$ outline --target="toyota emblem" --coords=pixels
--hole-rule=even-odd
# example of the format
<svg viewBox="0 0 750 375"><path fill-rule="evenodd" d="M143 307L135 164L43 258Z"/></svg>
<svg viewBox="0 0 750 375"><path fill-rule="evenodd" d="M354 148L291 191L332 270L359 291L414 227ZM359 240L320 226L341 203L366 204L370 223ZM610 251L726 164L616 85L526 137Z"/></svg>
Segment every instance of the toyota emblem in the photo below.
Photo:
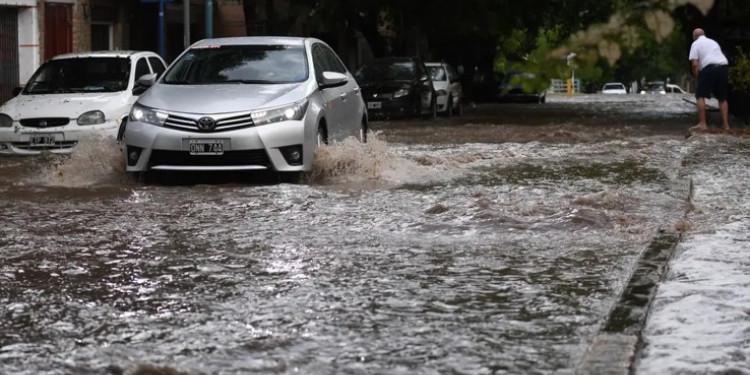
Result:
<svg viewBox="0 0 750 375"><path fill-rule="evenodd" d="M48 123L47 122L46 120L42 120L39 122L39 126L42 127L46 127Z"/></svg>
<svg viewBox="0 0 750 375"><path fill-rule="evenodd" d="M215 120L213 118L209 117L203 117L198 120L197 124L199 129L203 131L210 131L214 129L216 124Z"/></svg>

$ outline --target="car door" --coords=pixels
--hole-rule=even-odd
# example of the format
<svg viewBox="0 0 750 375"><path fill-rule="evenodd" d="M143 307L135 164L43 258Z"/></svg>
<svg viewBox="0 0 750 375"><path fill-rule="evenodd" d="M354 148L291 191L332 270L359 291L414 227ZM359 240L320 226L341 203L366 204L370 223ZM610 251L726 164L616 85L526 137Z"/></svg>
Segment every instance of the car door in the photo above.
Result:
<svg viewBox="0 0 750 375"><path fill-rule="evenodd" d="M359 86L354 78L333 50L324 45L322 48L327 59L329 70L346 75L349 81L346 84L336 88L342 105L340 107L341 111L340 116L342 129L346 135L358 136L364 104L363 103Z"/></svg>
<svg viewBox="0 0 750 375"><path fill-rule="evenodd" d="M428 113L431 111L434 94L435 89L430 75L425 66L420 60L415 60L415 71L417 79L416 88L419 93L420 97L422 113Z"/></svg>
<svg viewBox="0 0 750 375"><path fill-rule="evenodd" d="M462 99L462 86L458 75L451 65L446 65L446 69L448 74L449 86L449 91L451 92L454 102L454 106L458 105Z"/></svg>

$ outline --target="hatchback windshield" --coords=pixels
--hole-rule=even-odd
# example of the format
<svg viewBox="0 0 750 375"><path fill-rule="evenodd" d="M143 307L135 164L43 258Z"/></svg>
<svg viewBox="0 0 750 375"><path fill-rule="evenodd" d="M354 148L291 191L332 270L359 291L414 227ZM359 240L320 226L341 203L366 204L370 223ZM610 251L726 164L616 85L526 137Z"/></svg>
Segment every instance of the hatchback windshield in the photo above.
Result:
<svg viewBox="0 0 750 375"><path fill-rule="evenodd" d="M305 52L303 46L271 45L225 45L223 46L209 46L193 48L188 51L178 59L165 75L163 83L170 84L209 84L232 83L284 83L301 82L307 79L308 71Z"/></svg>
<svg viewBox="0 0 750 375"><path fill-rule="evenodd" d="M107 57L55 59L42 65L35 73L30 80L24 91L25 94L36 94L86 92L115 92L127 89L130 73L130 60L127 58Z"/></svg>
<svg viewBox="0 0 750 375"><path fill-rule="evenodd" d="M440 66L427 66L433 81L445 81L447 80L447 76L444 68Z"/></svg>
<svg viewBox="0 0 750 375"><path fill-rule="evenodd" d="M380 81L412 81L415 77L415 70L413 62L389 62L375 62L364 65L360 68L355 77L357 81L367 82Z"/></svg>
<svg viewBox="0 0 750 375"><path fill-rule="evenodd" d="M604 86L604 90L609 90L624 89L624 85L620 84L607 84Z"/></svg>

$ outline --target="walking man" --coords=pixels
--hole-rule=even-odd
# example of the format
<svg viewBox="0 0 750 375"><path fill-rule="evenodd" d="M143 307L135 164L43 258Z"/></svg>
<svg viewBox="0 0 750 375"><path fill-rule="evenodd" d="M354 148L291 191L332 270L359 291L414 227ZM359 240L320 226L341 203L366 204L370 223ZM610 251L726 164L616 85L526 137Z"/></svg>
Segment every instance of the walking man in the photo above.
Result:
<svg viewBox="0 0 750 375"><path fill-rule="evenodd" d="M692 66L692 74L697 77L696 97L699 123L690 130L702 130L707 128L706 119L706 106L705 99L713 96L718 100L722 121L722 129L729 129L729 115L727 98L728 86L728 61L717 42L705 36L704 29L696 28L693 32L693 42L690 49L689 56Z"/></svg>

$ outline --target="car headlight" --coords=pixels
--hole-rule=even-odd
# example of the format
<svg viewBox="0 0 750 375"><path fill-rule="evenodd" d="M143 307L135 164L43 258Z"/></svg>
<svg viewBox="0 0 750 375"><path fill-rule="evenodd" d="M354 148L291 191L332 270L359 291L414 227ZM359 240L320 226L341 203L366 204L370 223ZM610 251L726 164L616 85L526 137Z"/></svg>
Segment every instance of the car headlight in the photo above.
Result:
<svg viewBox="0 0 750 375"><path fill-rule="evenodd" d="M92 110L94 111L89 111L82 114L77 118L78 125L92 125L101 124L105 122L105 116L103 112L99 110Z"/></svg>
<svg viewBox="0 0 750 375"><path fill-rule="evenodd" d="M251 112L251 116L255 125L262 125L284 121L299 120L303 118L307 108L308 102L309 101L305 100L290 105L279 107L255 111Z"/></svg>
<svg viewBox="0 0 750 375"><path fill-rule="evenodd" d="M129 117L129 121L134 121L146 123L159 126L163 126L164 123L168 117L167 113L150 108L146 107L136 104L135 103L131 109Z"/></svg>
<svg viewBox="0 0 750 375"><path fill-rule="evenodd" d="M408 88L404 88L397 90L393 95L393 99L403 97L409 95L410 91Z"/></svg>
<svg viewBox="0 0 750 375"><path fill-rule="evenodd" d="M8 127L12 127L12 125L13 121L11 117L5 114L0 113L0 128Z"/></svg>

